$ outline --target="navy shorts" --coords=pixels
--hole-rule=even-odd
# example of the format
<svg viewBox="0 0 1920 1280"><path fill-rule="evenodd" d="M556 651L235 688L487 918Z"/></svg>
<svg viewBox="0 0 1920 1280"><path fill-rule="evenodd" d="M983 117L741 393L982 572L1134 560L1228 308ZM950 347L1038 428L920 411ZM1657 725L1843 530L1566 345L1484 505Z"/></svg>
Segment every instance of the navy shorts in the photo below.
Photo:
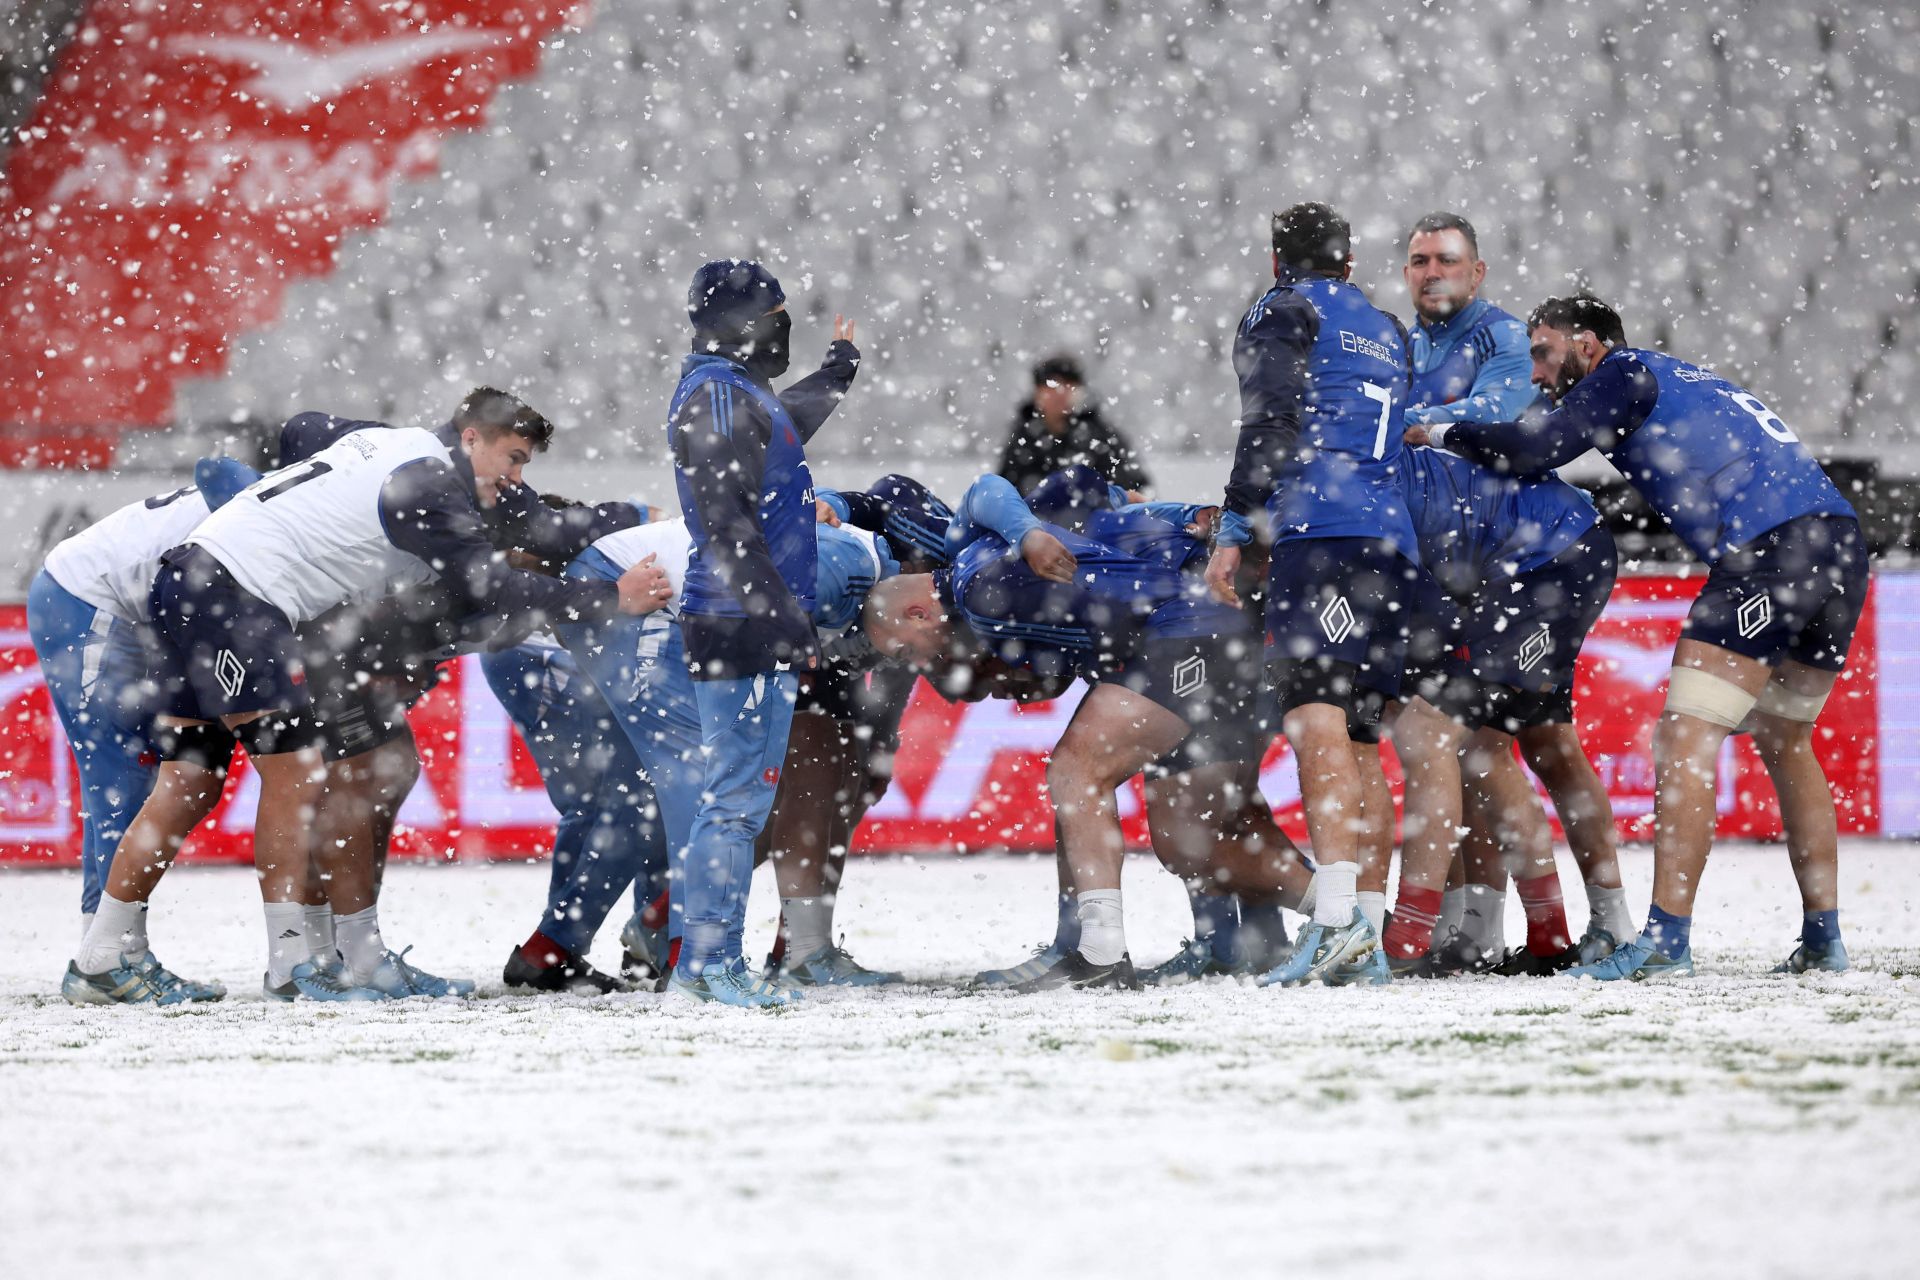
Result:
<svg viewBox="0 0 1920 1280"><path fill-rule="evenodd" d="M1686 620L1682 635L1774 666L1786 658L1820 669L1835 672L1843 670L1868 587L1868 558L1858 521L1849 516L1814 514L1793 518L1721 557L1712 569Z"/></svg>
<svg viewBox="0 0 1920 1280"><path fill-rule="evenodd" d="M205 549L189 544L167 551L149 596L150 611L159 640L152 653L148 674L157 690L158 714L198 720L273 710L300 710L310 705L300 645L284 613L240 587L223 565Z"/></svg>
<svg viewBox="0 0 1920 1280"><path fill-rule="evenodd" d="M1257 638L1250 633L1225 636L1159 637L1146 640L1140 652L1098 682L1126 687L1180 716L1191 729L1186 739L1148 768L1149 775L1175 775L1213 763L1260 761L1278 730L1277 707L1264 679L1261 648Z"/></svg>
<svg viewBox="0 0 1920 1280"><path fill-rule="evenodd" d="M1275 544L1271 551L1266 603L1266 655L1270 682L1282 713L1311 702L1338 705L1347 709L1350 732L1356 741L1374 740L1383 702L1399 696L1420 572L1417 566L1384 540L1359 538L1289 540Z"/></svg>

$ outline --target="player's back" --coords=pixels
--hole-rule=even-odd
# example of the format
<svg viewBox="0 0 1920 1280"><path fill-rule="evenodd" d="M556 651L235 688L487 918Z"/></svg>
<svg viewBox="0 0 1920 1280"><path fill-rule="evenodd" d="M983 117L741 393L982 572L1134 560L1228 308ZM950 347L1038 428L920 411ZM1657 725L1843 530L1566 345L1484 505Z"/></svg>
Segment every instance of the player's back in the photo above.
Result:
<svg viewBox="0 0 1920 1280"><path fill-rule="evenodd" d="M124 622L137 623L148 619L148 595L164 553L183 542L208 517L209 507L203 495L191 485L128 504L59 543L49 554L45 566L48 574L74 595Z"/></svg>
<svg viewBox="0 0 1920 1280"><path fill-rule="evenodd" d="M595 541L588 550L604 557L610 562L616 577L650 555L655 556L655 562L667 575L673 595L660 611L670 615L679 614L693 547L692 537L686 519L677 518L632 526L605 535Z"/></svg>
<svg viewBox="0 0 1920 1280"><path fill-rule="evenodd" d="M1580 490L1555 476L1539 480L1518 480L1497 475L1489 469L1441 449L1415 448L1406 451L1401 470L1409 511L1418 535L1422 566L1452 595L1471 594L1492 582L1534 569L1550 561L1591 527L1599 518L1591 502Z"/></svg>
<svg viewBox="0 0 1920 1280"><path fill-rule="evenodd" d="M1604 359L1637 362L1656 380L1659 394L1645 420L1606 454L1688 546L1708 562L1793 518L1811 514L1856 514L1792 430L1760 398L1708 370L1662 353L1618 347Z"/></svg>
<svg viewBox="0 0 1920 1280"><path fill-rule="evenodd" d="M1276 482L1268 507L1275 541L1355 537L1386 540L1410 560L1418 555L1399 486L1397 468L1403 449L1400 429L1408 375L1407 341L1398 320L1373 306L1355 284L1318 276L1278 284L1250 312L1242 332L1257 333L1262 309L1303 304L1311 309L1312 345L1307 355L1305 391L1300 407L1298 446Z"/></svg>
<svg viewBox="0 0 1920 1280"><path fill-rule="evenodd" d="M1178 570L1202 571L1209 551L1206 542L1189 534L1177 516L1197 509L1187 505L1161 502L1132 504L1093 512L1086 519L1083 530L1087 537L1130 555Z"/></svg>
<svg viewBox="0 0 1920 1280"><path fill-rule="evenodd" d="M267 474L213 514L186 540L210 551L244 589L281 610L294 623L302 623L343 604L366 603L386 595L396 584L432 580L435 571L416 557L395 547L387 535L382 512L382 491L387 479L404 466L431 460L448 464L448 447L432 433L411 427L353 432L300 463Z"/></svg>

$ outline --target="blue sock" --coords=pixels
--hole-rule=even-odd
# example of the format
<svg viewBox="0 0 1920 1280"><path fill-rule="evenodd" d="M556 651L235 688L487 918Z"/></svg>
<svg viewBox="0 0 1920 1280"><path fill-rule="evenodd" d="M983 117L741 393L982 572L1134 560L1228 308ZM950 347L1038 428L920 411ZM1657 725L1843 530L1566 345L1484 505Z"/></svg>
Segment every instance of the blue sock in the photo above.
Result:
<svg viewBox="0 0 1920 1280"><path fill-rule="evenodd" d="M1234 894L1206 891L1196 891L1189 889L1189 897L1194 923L1194 941L1212 940L1215 955L1230 959L1235 953L1239 923L1239 901Z"/></svg>
<svg viewBox="0 0 1920 1280"><path fill-rule="evenodd" d="M1059 893L1057 922L1054 946L1063 952L1071 952L1077 949L1080 939L1080 930L1075 896L1070 892Z"/></svg>
<svg viewBox="0 0 1920 1280"><path fill-rule="evenodd" d="M1803 944L1811 951L1824 951L1839 940L1840 934L1837 909L1805 913L1800 937Z"/></svg>
<svg viewBox="0 0 1920 1280"><path fill-rule="evenodd" d="M1279 954L1288 944L1288 932L1278 898L1262 901L1240 900L1240 923L1238 933L1239 952L1233 959L1257 968L1268 968L1278 963Z"/></svg>
<svg viewBox="0 0 1920 1280"><path fill-rule="evenodd" d="M1655 905L1650 905L1642 936L1660 953L1670 958L1676 958L1688 951L1690 946L1691 917L1674 916Z"/></svg>

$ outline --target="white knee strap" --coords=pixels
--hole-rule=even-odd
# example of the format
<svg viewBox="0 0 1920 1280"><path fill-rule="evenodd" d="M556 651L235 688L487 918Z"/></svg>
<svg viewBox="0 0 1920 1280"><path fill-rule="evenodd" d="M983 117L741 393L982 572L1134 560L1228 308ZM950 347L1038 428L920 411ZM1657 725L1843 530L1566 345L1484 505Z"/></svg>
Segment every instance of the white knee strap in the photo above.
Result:
<svg viewBox="0 0 1920 1280"><path fill-rule="evenodd" d="M1691 667L1674 667L1671 672L1665 707L1665 713L1688 715L1731 730L1738 728L1759 700L1757 696L1722 678Z"/></svg>
<svg viewBox="0 0 1920 1280"><path fill-rule="evenodd" d="M1768 683L1757 697L1756 710L1786 720L1807 723L1816 722L1832 690L1818 695L1794 693L1776 680Z"/></svg>

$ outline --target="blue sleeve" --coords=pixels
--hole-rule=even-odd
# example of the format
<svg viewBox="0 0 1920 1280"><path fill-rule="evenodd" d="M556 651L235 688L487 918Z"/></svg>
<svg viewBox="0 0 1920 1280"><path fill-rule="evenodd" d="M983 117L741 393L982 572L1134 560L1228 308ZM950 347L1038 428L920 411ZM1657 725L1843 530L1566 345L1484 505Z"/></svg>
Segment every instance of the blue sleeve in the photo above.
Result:
<svg viewBox="0 0 1920 1280"><path fill-rule="evenodd" d="M1650 416L1659 395L1657 379L1638 359L1609 357L1572 388L1553 411L1537 422L1459 423L1447 427L1443 447L1502 474L1539 475L1570 462L1590 449L1611 450L1620 444Z"/></svg>
<svg viewBox="0 0 1920 1280"><path fill-rule="evenodd" d="M284 467L303 461L352 432L369 429L387 429L387 424L373 421L341 419L322 412L308 411L293 416L282 425L279 438L279 466Z"/></svg>
<svg viewBox="0 0 1920 1280"><path fill-rule="evenodd" d="M434 458L416 460L395 470L383 484L378 503L383 526L393 545L424 560L453 595L459 613L488 613L510 618L532 616L545 623L606 620L617 611L618 592L613 583L567 581L511 568L490 540L469 489L449 462Z"/></svg>
<svg viewBox="0 0 1920 1280"><path fill-rule="evenodd" d="M234 459L233 458L202 458L196 462L194 470L195 487L200 491L210 510L218 510L242 490L261 478L261 472Z"/></svg>
<svg viewBox="0 0 1920 1280"><path fill-rule="evenodd" d="M691 498L692 515L707 552L702 561L737 600L747 617L764 622L771 630L767 642L777 650L783 644L802 657L813 654L814 625L785 582L771 556L759 518L766 445L772 429L765 412L751 396L737 395L731 385L717 378L686 398L674 425L675 464Z"/></svg>
<svg viewBox="0 0 1920 1280"><path fill-rule="evenodd" d="M1127 505L1120 509L1143 512L1182 529L1194 522L1200 511L1204 509L1203 504L1187 504L1168 501L1154 501Z"/></svg>
<svg viewBox="0 0 1920 1280"><path fill-rule="evenodd" d="M502 486L497 504L482 515L496 544L534 554L547 561L564 564L602 536L646 522L642 511L630 502L617 501L591 505L572 502L556 510L528 485Z"/></svg>
<svg viewBox="0 0 1920 1280"><path fill-rule="evenodd" d="M847 495L840 491L831 489L816 488L815 495L817 500L825 502L828 506L842 522L854 523L853 509ZM856 526L871 529L875 526L862 523Z"/></svg>
<svg viewBox="0 0 1920 1280"><path fill-rule="evenodd" d="M1050 473L1028 491L1025 501L1029 509L1043 521L1077 529L1091 512L1126 504L1125 489L1109 483L1104 474L1088 464L1073 464Z"/></svg>
<svg viewBox="0 0 1920 1280"><path fill-rule="evenodd" d="M947 533L947 548L950 559L986 533L997 534L1009 547L1017 550L1028 533L1043 526L1042 522L1028 507L1013 484L1000 475L982 475L970 486L953 518Z"/></svg>
<svg viewBox="0 0 1920 1280"><path fill-rule="evenodd" d="M836 340L830 344L826 358L818 370L778 393L778 397L792 418L803 442L811 439L848 392L855 377L860 361L860 352L850 341Z"/></svg>
<svg viewBox="0 0 1920 1280"><path fill-rule="evenodd" d="M1479 364L1468 395L1453 403L1408 409L1404 420L1410 424L1450 423L1463 421L1498 422L1517 420L1539 396L1531 381L1532 364L1526 327L1518 321L1510 320L1487 326L1476 339L1484 338L1489 348Z"/></svg>
<svg viewBox="0 0 1920 1280"><path fill-rule="evenodd" d="M1264 297L1248 314L1236 335L1233 357L1241 393L1241 410L1233 470L1226 491L1225 510L1244 516L1262 507L1272 492L1279 471L1294 452L1299 433L1301 409L1308 383L1309 357L1318 332L1320 318L1310 303L1291 291L1277 291Z"/></svg>

